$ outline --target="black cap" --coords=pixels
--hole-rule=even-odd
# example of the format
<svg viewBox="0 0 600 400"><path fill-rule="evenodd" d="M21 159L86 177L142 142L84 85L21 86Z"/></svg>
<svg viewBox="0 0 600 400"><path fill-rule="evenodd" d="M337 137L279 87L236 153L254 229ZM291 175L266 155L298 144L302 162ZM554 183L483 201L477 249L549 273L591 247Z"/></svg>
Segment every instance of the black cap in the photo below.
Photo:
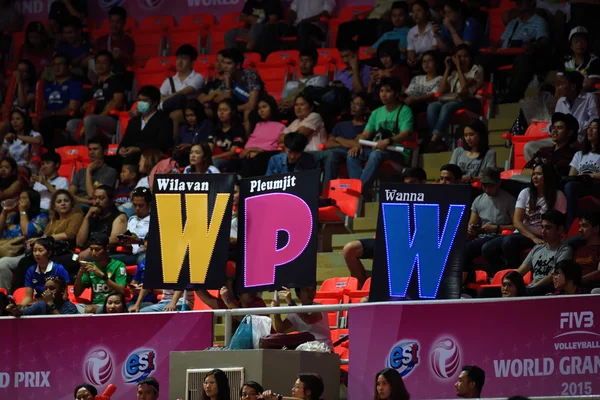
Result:
<svg viewBox="0 0 600 400"><path fill-rule="evenodd" d="M484 184L497 184L501 182L500 172L498 169L490 167L485 167L487 168L484 168L481 174L481 183Z"/></svg>

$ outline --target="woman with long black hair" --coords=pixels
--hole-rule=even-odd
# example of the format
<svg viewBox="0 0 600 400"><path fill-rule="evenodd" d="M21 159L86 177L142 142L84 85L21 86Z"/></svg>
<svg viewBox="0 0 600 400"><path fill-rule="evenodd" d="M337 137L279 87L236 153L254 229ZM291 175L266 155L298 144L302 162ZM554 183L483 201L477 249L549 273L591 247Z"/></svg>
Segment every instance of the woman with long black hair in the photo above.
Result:
<svg viewBox="0 0 600 400"><path fill-rule="evenodd" d="M454 164L459 166L463 173L462 182L470 182L474 179L479 178L484 168L496 166L496 154L494 150L489 148L489 135L488 130L484 123L478 119L474 119L464 127L462 147L457 147L453 152L450 162L450 164Z"/></svg>

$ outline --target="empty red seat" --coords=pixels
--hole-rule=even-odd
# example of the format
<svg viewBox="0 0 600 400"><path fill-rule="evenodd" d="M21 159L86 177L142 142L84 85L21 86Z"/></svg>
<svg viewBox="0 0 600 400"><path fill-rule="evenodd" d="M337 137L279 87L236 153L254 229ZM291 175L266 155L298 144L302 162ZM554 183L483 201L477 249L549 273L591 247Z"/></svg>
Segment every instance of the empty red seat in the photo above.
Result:
<svg viewBox="0 0 600 400"><path fill-rule="evenodd" d="M165 44L165 35L161 32L134 32L132 35L136 45L135 56L136 59L149 59L153 57L161 56L161 52Z"/></svg>
<svg viewBox="0 0 600 400"><path fill-rule="evenodd" d="M340 21L345 22L350 21L354 16L365 13L371 12L374 8L371 6L354 6L350 7L344 7L340 12L338 17Z"/></svg>
<svg viewBox="0 0 600 400"><path fill-rule="evenodd" d="M320 48L317 50L319 55L318 60L318 64L324 64L331 63L335 64L342 59L341 58L338 49L334 48Z"/></svg>
<svg viewBox="0 0 600 400"><path fill-rule="evenodd" d="M338 328L339 326L340 313L337 311L331 311L327 312L329 324L330 328ZM318 298L315 302L319 304L325 305L340 304L340 300L336 297L331 296L329 297L322 297Z"/></svg>
<svg viewBox="0 0 600 400"><path fill-rule="evenodd" d="M359 207L362 190L362 184L360 180L356 179L336 179L330 181L321 194L322 198L330 199L335 201L335 206L319 207L319 223L345 223L347 226L350 222L349 218L353 218L357 215L358 205Z"/></svg>
<svg viewBox="0 0 600 400"><path fill-rule="evenodd" d="M141 88L145 86L153 86L159 88L167 77L167 74L163 72L164 73L142 74L136 74L136 87L138 92Z"/></svg>
<svg viewBox="0 0 600 400"><path fill-rule="evenodd" d="M169 52L167 53L173 56L176 54L178 48L185 44L191 45L193 47L198 50L200 47L200 37L201 31L170 31L168 40L169 46L168 45Z"/></svg>
<svg viewBox="0 0 600 400"><path fill-rule="evenodd" d="M293 65L297 65L299 61L299 51L295 50L286 50L282 51L277 51L270 53L265 61L261 66L268 67L281 67Z"/></svg>
<svg viewBox="0 0 600 400"><path fill-rule="evenodd" d="M22 302L26 295L26 288L24 287L23 287L16 289L13 293L13 299L14 299L16 304L20 304Z"/></svg>
<svg viewBox="0 0 600 400"><path fill-rule="evenodd" d="M135 74L145 74L162 73L166 74L168 70L169 71L175 72L176 57L172 56L164 56L160 57L153 57L149 59L143 69L138 69Z"/></svg>
<svg viewBox="0 0 600 400"><path fill-rule="evenodd" d="M75 296L74 291L74 286L69 284L68 289L68 293L69 301L70 301L75 304L91 304L92 300L92 292L91 288L87 288L82 292L80 296Z"/></svg>
<svg viewBox="0 0 600 400"><path fill-rule="evenodd" d="M210 14L193 14L189 15L186 15L181 18L177 27L173 28L174 31L195 31L206 28L214 26L216 22L214 15Z"/></svg>
<svg viewBox="0 0 600 400"><path fill-rule="evenodd" d="M356 290L348 291L347 294L348 302L352 303L359 302L365 297L369 295L371 283L371 278L367 278L365 282L360 290Z"/></svg>
<svg viewBox="0 0 600 400"><path fill-rule="evenodd" d="M330 278L325 280L319 289L316 294L316 299L329 298L336 298L342 301L344 294L345 294L351 291L356 291L358 288L358 280L353 277L338 277L334 278Z"/></svg>
<svg viewBox="0 0 600 400"><path fill-rule="evenodd" d="M138 29L136 29L137 32L160 33L167 31L175 26L175 20L173 16L167 15L161 15L159 16L151 16L147 17L142 20Z"/></svg>

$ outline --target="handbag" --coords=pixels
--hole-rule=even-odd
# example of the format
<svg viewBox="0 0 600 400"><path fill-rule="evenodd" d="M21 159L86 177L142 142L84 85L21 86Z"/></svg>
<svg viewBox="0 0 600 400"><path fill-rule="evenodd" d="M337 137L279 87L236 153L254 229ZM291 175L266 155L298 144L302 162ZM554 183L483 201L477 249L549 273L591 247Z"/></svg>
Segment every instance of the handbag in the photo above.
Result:
<svg viewBox="0 0 600 400"><path fill-rule="evenodd" d="M24 236L20 236L16 238L2 239L0 241L0 258L5 257L14 257L24 252L24 248L25 238Z"/></svg>
<svg viewBox="0 0 600 400"><path fill-rule="evenodd" d="M233 350L242 350L253 349L252 324L252 317L249 315L245 316L236 330L232 338L230 343L229 348Z"/></svg>
<svg viewBox="0 0 600 400"><path fill-rule="evenodd" d="M288 349L295 349L301 344L315 340L314 335L308 332L300 332L298 333L283 333L271 334L261 338L259 344L259 348L264 349L283 349L284 347Z"/></svg>

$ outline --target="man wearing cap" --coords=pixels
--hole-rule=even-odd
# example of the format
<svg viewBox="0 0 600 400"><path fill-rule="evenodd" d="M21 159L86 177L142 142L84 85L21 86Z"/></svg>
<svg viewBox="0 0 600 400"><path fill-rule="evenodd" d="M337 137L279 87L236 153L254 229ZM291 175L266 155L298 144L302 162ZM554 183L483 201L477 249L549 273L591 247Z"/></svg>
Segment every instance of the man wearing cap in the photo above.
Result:
<svg viewBox="0 0 600 400"><path fill-rule="evenodd" d="M580 73L585 77L583 92L594 92L596 84L600 83L600 58L591 53L589 36L588 31L585 27L579 26L572 29L569 35L569 40L571 53L564 63L564 72L575 71Z"/></svg>
<svg viewBox="0 0 600 400"><path fill-rule="evenodd" d="M585 137L589 124L595 119L599 117L597 103L595 94L591 93L587 93L583 91L584 77L582 74L576 71L570 71L563 74L563 79L560 80L557 86L557 91L561 96L557 102L554 112L561 112L567 114L572 114L577 120L579 124L579 140L582 141Z"/></svg>
<svg viewBox="0 0 600 400"><path fill-rule="evenodd" d="M564 177L569 175L571 161L577 150L572 147L572 143L576 141L579 130L579 124L575 118L570 114L566 114L557 112L552 115L551 125L550 128L551 138L530 142L525 145L524 152L525 157L528 161L520 175L531 176L533 167L539 164L553 164L556 168L559 176Z"/></svg>
<svg viewBox="0 0 600 400"><path fill-rule="evenodd" d="M515 198L501 188L500 172L495 168L486 167L482 172L481 178L482 188L484 193L476 197L472 204L468 228L468 232L469 240L466 245L465 258L463 274L463 281L467 280L467 283L475 280L470 278L474 278L474 268L472 261L482 254L482 248L491 240L500 235L503 230L510 230L514 229L512 223L516 202Z"/></svg>
<svg viewBox="0 0 600 400"><path fill-rule="evenodd" d="M95 233L91 235L89 242L90 243L89 250L91 254L92 262L82 261L74 285L74 292L75 296L80 296L83 292L85 288L91 287L92 291L92 305L87 307L83 304L77 306L80 313L95 313L100 312L107 295L112 292L116 292L123 293L126 285L126 268L124 263L113 259L108 256L109 236L103 233Z"/></svg>

